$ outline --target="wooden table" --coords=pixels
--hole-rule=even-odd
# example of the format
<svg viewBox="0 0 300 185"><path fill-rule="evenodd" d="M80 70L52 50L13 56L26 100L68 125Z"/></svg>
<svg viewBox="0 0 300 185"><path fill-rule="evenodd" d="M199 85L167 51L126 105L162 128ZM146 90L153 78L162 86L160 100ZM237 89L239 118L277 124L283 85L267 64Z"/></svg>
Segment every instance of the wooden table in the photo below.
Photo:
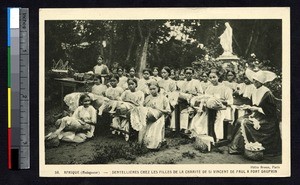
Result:
<svg viewBox="0 0 300 185"><path fill-rule="evenodd" d="M65 95L65 90L66 86L68 88L72 88L72 92L76 92L78 89L78 88L83 86L87 84L87 82L85 81L78 81L73 78L55 78L54 80L58 81L60 83L61 87L61 107L63 107L64 103L64 97L66 94Z"/></svg>

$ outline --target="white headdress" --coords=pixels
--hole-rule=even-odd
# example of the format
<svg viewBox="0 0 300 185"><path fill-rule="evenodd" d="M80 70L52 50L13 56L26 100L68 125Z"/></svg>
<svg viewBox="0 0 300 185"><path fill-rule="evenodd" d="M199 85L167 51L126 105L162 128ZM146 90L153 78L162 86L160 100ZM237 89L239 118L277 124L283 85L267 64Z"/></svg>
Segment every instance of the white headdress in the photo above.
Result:
<svg viewBox="0 0 300 185"><path fill-rule="evenodd" d="M252 78L258 81L263 84L267 82L273 81L277 76L275 73L268 71L259 71L255 73Z"/></svg>
<svg viewBox="0 0 300 185"><path fill-rule="evenodd" d="M275 73L269 71L261 70L257 72L255 72L249 69L248 70L247 68L245 73L247 77L250 81L253 81L254 78L256 80L263 84L267 82L273 81L277 76Z"/></svg>

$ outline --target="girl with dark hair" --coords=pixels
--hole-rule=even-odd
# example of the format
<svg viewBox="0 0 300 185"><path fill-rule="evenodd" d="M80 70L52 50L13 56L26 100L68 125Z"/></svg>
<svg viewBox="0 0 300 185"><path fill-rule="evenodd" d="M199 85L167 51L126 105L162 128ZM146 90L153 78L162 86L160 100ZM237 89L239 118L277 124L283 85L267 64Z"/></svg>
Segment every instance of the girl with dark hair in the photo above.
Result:
<svg viewBox="0 0 300 185"><path fill-rule="evenodd" d="M130 122L129 120L131 111L134 107L143 106L144 100L144 94L141 90L136 90L137 84L137 80L133 78L129 78L127 82L128 84L128 90L125 90L122 94L120 98L120 101L114 101L116 109L116 114L114 114L114 116L111 127L114 129L112 132L114 135L116 132L116 130L120 131L124 134L126 142L127 141L129 140L129 126Z"/></svg>
<svg viewBox="0 0 300 185"><path fill-rule="evenodd" d="M209 77L211 84L207 88L205 92L205 105L206 107L204 111L196 115L195 116L192 121L191 126L192 135L194 136L201 135L207 135L208 133L207 123L208 121L208 113L209 109L212 109L216 111L216 115L214 123L214 132L216 137L216 141L218 141L224 138L223 128L224 126L223 122L227 113L226 108L227 105L232 105L233 101L232 90L223 84L219 82L219 73L216 71L212 71L209 73Z"/></svg>
<svg viewBox="0 0 300 185"><path fill-rule="evenodd" d="M201 76L201 80L200 83L204 92L205 92L205 91L210 84L211 84L209 80L208 79L208 74L205 72L203 72Z"/></svg>
<svg viewBox="0 0 300 185"><path fill-rule="evenodd" d="M165 130L165 115L171 112L169 103L167 98L163 95L159 93L159 89L158 83L154 81L149 84L150 95L146 97L144 104L145 107L140 107L133 110L133 117L134 117L132 125L135 130L139 131L139 135L138 140L140 144L144 144L147 148L152 149L159 149L164 140Z"/></svg>
<svg viewBox="0 0 300 185"><path fill-rule="evenodd" d="M237 85L238 85L236 81L235 82L236 77L236 73L233 71L229 71L231 70L227 71L226 76L226 78L222 83L226 86L232 89L234 93L237 89Z"/></svg>
<svg viewBox="0 0 300 185"><path fill-rule="evenodd" d="M169 77L171 72L171 69L168 67L166 66L162 68L161 73L162 75L162 79L159 81L158 82L159 87L162 89L161 92L162 93L166 95L168 92L172 92L176 90L176 84L174 80L173 80Z"/></svg>
<svg viewBox="0 0 300 185"><path fill-rule="evenodd" d="M185 73L184 69L180 71L179 75L179 79L180 80L176 81L177 90L180 90L184 88L185 78Z"/></svg>
<svg viewBox="0 0 300 185"><path fill-rule="evenodd" d="M164 66L161 71L162 78L159 82L158 80L158 85L160 88L160 93L166 96L168 99L173 109L176 106L178 97L176 92L176 82L169 77L171 72L171 70L168 66ZM175 125L175 111L172 111L170 118L170 125Z"/></svg>
<svg viewBox="0 0 300 185"><path fill-rule="evenodd" d="M87 94L82 94L79 100L80 101L80 105L75 111L71 117L67 116L56 121L57 130L53 133L49 133L46 137L46 141L57 140L59 143L59 140L64 140L62 141L81 143L83 142L88 138L94 137L95 125L97 121L96 111L91 104L91 99L89 95Z"/></svg>
<svg viewBox="0 0 300 185"><path fill-rule="evenodd" d="M140 79L136 77L136 71L134 67L131 67L129 71L129 78L134 78L138 80Z"/></svg>
<svg viewBox="0 0 300 185"><path fill-rule="evenodd" d="M128 88L127 80L129 79L125 76L124 77L124 72L123 68L119 67L118 69L119 83L118 82L117 86L120 87L125 90L126 89Z"/></svg>
<svg viewBox="0 0 300 185"><path fill-rule="evenodd" d="M175 80L175 69L172 69L171 68L169 77L173 80Z"/></svg>
<svg viewBox="0 0 300 185"><path fill-rule="evenodd" d="M104 96L105 94L106 89L107 91L107 86L102 84L102 80L101 82L102 79L100 75L98 75L94 77L94 85L92 87L91 93L96 94L94 95Z"/></svg>
<svg viewBox="0 0 300 185"><path fill-rule="evenodd" d="M149 95L150 93L148 85L149 84L153 81L155 81L154 79L150 78L151 70L147 68L143 70L143 78L142 78L138 81L138 85L137 90L138 90L142 91L145 95L145 97Z"/></svg>
<svg viewBox="0 0 300 185"><path fill-rule="evenodd" d="M107 110L110 106L111 108L112 109L108 112L114 112L115 106L112 106L115 104L111 104L108 102L112 102L109 100L116 101L120 100L120 97L124 90L120 87L117 86L117 85L119 81L119 76L117 75L112 75L110 79L110 86L105 92L106 101L103 103L99 109L99 113L97 114L102 115L103 110L104 111L109 111Z"/></svg>
<svg viewBox="0 0 300 185"><path fill-rule="evenodd" d="M185 74L186 78L185 82L183 85L184 88L181 89L179 95L179 99L183 100L182 101L181 106L184 107L180 114L180 129L186 133L190 133L189 129L189 125L190 119L193 115L194 113L194 108L190 105L190 101L192 98L192 97L201 95L203 92L200 82L201 81L192 78L194 73L194 72L193 68L189 67L188 66L185 70Z"/></svg>
<svg viewBox="0 0 300 185"><path fill-rule="evenodd" d="M97 65L94 66L93 71L95 75L100 75L102 79L103 80L101 80L104 85L105 83L105 77L107 77L110 72L107 66L107 64L106 66L103 62L103 58L100 54L97 59Z"/></svg>
<svg viewBox="0 0 300 185"><path fill-rule="evenodd" d="M151 76L151 78L157 81L157 82L162 79L159 75L158 77L159 71L158 67L154 67L152 71L153 76Z"/></svg>

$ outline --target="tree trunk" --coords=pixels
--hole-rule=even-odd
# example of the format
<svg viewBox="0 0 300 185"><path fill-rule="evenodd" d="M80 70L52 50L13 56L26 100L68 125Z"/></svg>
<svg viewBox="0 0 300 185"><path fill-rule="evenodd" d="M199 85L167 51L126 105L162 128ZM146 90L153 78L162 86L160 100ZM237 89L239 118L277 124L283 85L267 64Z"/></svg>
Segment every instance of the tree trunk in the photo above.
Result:
<svg viewBox="0 0 300 185"><path fill-rule="evenodd" d="M135 39L135 35L133 34L130 40L128 49L126 59L126 61L129 61L131 54L133 44Z"/></svg>
<svg viewBox="0 0 300 185"><path fill-rule="evenodd" d="M144 39L142 46L141 55L140 54L139 70L139 75L141 78L142 74L142 70L146 68L147 58L148 49L149 39L151 35L151 33L149 29L147 36Z"/></svg>

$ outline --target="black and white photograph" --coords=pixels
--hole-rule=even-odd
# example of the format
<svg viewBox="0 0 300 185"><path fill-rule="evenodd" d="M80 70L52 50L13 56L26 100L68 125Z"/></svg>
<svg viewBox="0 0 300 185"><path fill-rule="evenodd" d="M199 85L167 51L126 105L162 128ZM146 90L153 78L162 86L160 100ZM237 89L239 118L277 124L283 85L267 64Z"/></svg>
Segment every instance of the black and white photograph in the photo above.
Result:
<svg viewBox="0 0 300 185"><path fill-rule="evenodd" d="M290 175L290 74L289 41L290 35L289 8L144 8L118 9L40 9L39 51L40 59L40 112L39 138L40 146L40 176L57 177L71 176L122 177L233 177L239 176L252 177L286 177Z"/></svg>

